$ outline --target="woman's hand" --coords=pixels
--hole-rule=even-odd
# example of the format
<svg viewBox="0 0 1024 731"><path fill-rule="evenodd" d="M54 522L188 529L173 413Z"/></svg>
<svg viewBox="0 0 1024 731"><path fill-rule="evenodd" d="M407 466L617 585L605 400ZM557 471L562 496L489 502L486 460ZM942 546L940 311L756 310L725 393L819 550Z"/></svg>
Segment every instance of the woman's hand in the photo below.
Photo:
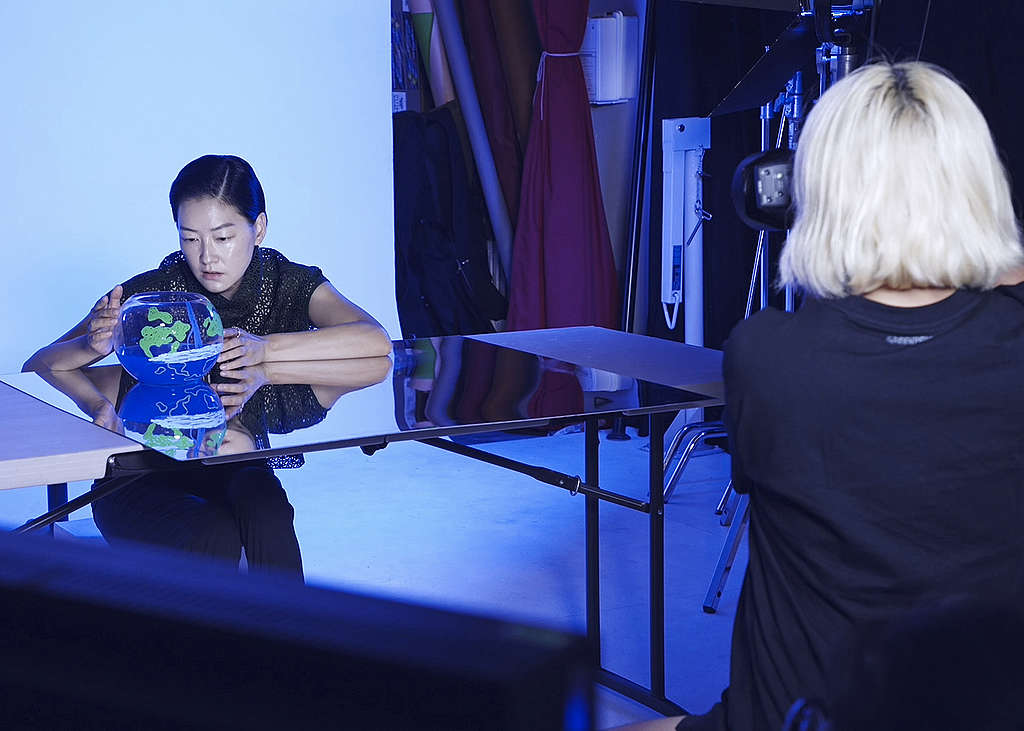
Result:
<svg viewBox="0 0 1024 731"><path fill-rule="evenodd" d="M249 333L239 328L229 328L224 331L224 340L222 352L218 358L221 374L236 378L232 371L249 366L259 365L265 360L267 352L267 342L265 338Z"/></svg>
<svg viewBox="0 0 1024 731"><path fill-rule="evenodd" d="M244 405L258 389L269 382L268 375L263 367L258 365L233 369L228 373L221 372L223 376L234 379L234 382L225 382L213 384L213 388L218 394L225 409L225 418L229 420L239 413Z"/></svg>
<svg viewBox="0 0 1024 731"><path fill-rule="evenodd" d="M108 355L112 350L112 344L113 330L117 323L120 314L122 291L121 285L117 285L110 292L99 299L91 311L87 319L86 341L90 349L102 357Z"/></svg>

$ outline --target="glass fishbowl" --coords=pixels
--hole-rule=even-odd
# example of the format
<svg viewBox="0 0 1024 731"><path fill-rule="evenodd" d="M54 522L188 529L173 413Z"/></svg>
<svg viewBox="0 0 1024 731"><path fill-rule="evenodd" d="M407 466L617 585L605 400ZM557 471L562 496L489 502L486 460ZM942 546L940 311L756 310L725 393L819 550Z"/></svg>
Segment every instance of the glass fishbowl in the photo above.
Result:
<svg viewBox="0 0 1024 731"><path fill-rule="evenodd" d="M185 384L171 385L136 384L125 396L118 412L127 435L151 448L178 460L216 455L224 438L226 430L226 414L220 399L214 390L203 381Z"/></svg>
<svg viewBox="0 0 1024 731"><path fill-rule="evenodd" d="M185 292L146 292L131 296L122 304L120 317L113 334L113 349L122 366L141 383L168 385L199 381L211 370L223 348L223 327L220 317L210 301L200 294Z"/></svg>

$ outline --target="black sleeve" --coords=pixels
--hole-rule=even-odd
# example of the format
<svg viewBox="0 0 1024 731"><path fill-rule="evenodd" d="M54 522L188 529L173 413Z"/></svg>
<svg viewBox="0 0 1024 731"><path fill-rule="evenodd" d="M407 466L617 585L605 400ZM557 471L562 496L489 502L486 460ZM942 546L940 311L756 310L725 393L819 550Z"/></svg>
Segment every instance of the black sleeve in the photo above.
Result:
<svg viewBox="0 0 1024 731"><path fill-rule="evenodd" d="M742 352L742 337L734 331L725 345L722 362L724 391L726 401L723 419L728 435L731 464L731 476L733 489L738 493L749 493L750 482L743 467L742 449L737 440L742 426L743 404L743 376L744 366Z"/></svg>

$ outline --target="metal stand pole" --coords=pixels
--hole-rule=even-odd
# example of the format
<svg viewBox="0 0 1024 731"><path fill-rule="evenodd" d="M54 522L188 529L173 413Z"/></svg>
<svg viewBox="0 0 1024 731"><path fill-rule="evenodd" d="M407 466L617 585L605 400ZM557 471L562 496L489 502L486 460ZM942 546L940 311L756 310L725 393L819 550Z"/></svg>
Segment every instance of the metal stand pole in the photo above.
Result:
<svg viewBox="0 0 1024 731"><path fill-rule="evenodd" d="M759 278L760 309L767 308L769 300L769 265L770 255L769 248L770 244L767 231L762 229L759 233L758 248L758 261L757 274ZM771 149L771 121L773 113L772 101L761 107L761 152Z"/></svg>
<svg viewBox="0 0 1024 731"><path fill-rule="evenodd" d="M436 0L433 4L449 62L453 81L458 94L459 102L477 169L506 283L511 277L511 252L513 240L513 228L502 192L481 111L454 0Z"/></svg>
<svg viewBox="0 0 1024 731"><path fill-rule="evenodd" d="M600 627L600 587L599 498L594 495L585 495L586 606L586 633L594 655L595 668L601 666ZM587 417L585 424L585 480L588 485L599 486L599 430L597 417Z"/></svg>
<svg viewBox="0 0 1024 731"><path fill-rule="evenodd" d="M726 580L730 572L741 541L748 517L749 497L744 495L738 499L735 511L726 513L731 528L707 593L703 607L705 612L715 613ZM790 124L789 146L795 147L803 114L803 93L802 74L798 71L788 84L784 97L783 113L780 120L775 147L781 148L788 120ZM751 315L755 279L759 279L760 309L768 307L769 287L769 260L768 231L760 230L754 270L752 274L744 318ZM762 152L771 148L771 119L774 101L761 107L761 140ZM785 310L791 312L794 308L794 291L787 285L785 292ZM715 512L726 511L728 488Z"/></svg>
<svg viewBox="0 0 1024 731"><path fill-rule="evenodd" d="M654 70L654 23L656 3L648 3L645 11L642 42L640 78L637 102L636 125L634 133L633 156L630 195L629 246L623 273L621 327L624 332L633 332L635 328L635 310L637 291L637 282L647 175L647 161L653 104ZM620 415L614 419L612 428L607 435L608 439L622 441L630 439L625 427L625 417Z"/></svg>
<svg viewBox="0 0 1024 731"><path fill-rule="evenodd" d="M642 59L634 140L630 198L630 230L629 249L625 264L621 326L623 331L631 333L634 329L635 306L644 205L644 196L647 174L647 159L651 124L654 78L654 23L656 3L648 3L645 13L643 36Z"/></svg>
<svg viewBox="0 0 1024 731"><path fill-rule="evenodd" d="M664 575L664 514L663 491L664 480L663 463L664 443L663 422L656 413L649 416L650 434L649 469L650 510L649 514L650 532L650 556L649 560L650 578L650 657L651 691L653 695L665 699L665 628Z"/></svg>

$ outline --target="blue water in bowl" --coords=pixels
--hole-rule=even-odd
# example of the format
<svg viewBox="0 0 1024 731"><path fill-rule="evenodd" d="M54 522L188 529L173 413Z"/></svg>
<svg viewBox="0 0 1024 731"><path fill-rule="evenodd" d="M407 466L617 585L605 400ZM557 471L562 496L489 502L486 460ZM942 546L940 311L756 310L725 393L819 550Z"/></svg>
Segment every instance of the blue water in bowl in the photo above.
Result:
<svg viewBox="0 0 1024 731"><path fill-rule="evenodd" d="M118 413L124 425L126 434L157 450L177 459L209 456L216 453L224 437L226 427L224 410L219 398L210 386L202 382L169 386L141 383L132 388L126 395Z"/></svg>
<svg viewBox="0 0 1024 731"><path fill-rule="evenodd" d="M222 348L220 343L200 349L190 349L173 354L169 353L170 348L164 349L165 353L156 352L153 358L148 358L139 346L124 346L116 351L116 356L124 368L139 381L143 383L166 385L199 381L212 369ZM161 356L175 358L172 360L163 360Z"/></svg>

